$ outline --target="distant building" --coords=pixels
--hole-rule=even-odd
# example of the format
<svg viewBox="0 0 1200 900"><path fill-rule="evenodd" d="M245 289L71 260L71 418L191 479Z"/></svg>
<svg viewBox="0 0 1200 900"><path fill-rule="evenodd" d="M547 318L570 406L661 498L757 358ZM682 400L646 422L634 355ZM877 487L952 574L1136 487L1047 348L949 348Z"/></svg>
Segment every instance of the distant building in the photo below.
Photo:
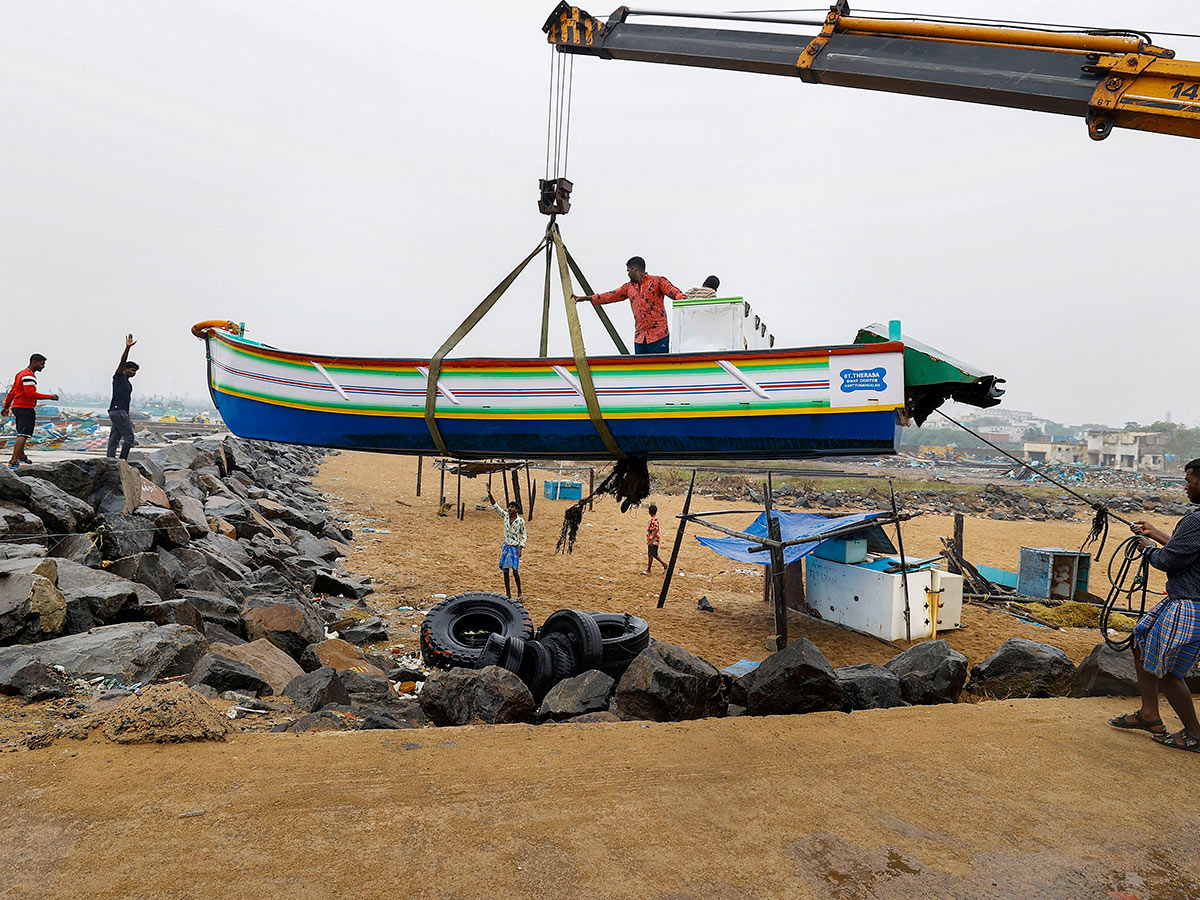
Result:
<svg viewBox="0 0 1200 900"><path fill-rule="evenodd" d="M1081 442L1054 440L1024 441L1023 446L1023 456L1026 461L1039 464L1082 464L1088 461L1088 446Z"/></svg>
<svg viewBox="0 0 1200 900"><path fill-rule="evenodd" d="M1153 473L1166 472L1166 447L1168 436L1165 432L1137 432L1092 430L1087 433L1087 464L1125 471Z"/></svg>

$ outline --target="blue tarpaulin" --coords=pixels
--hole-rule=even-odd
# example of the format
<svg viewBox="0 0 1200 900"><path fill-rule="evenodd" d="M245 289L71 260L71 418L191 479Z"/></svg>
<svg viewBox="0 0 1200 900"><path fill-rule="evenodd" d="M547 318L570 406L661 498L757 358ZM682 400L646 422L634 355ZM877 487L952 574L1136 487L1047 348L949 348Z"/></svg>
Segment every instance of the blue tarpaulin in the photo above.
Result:
<svg viewBox="0 0 1200 900"><path fill-rule="evenodd" d="M785 564L789 564L803 558L817 548L822 541L819 535L851 525L872 520L884 516L885 512L860 513L836 517L828 517L817 514L779 511L772 514L779 520L782 541L812 538L810 542L796 544L783 548ZM736 561L764 565L770 564L769 553L765 551L750 553L751 542L737 537L710 537L696 536L697 540L705 546L726 557ZM742 529L745 533L766 538L767 534L767 519L764 511L749 527Z"/></svg>

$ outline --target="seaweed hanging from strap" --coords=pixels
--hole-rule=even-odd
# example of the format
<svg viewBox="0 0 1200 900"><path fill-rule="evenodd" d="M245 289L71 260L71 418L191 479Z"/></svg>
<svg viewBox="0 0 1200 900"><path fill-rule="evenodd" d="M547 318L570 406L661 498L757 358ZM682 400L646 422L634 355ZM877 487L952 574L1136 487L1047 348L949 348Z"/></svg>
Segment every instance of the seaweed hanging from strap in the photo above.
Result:
<svg viewBox="0 0 1200 900"><path fill-rule="evenodd" d="M578 534L584 506L599 495L610 495L621 502L621 513L625 512L632 506L638 505L650 494L650 478L646 458L627 458L619 460L594 491L567 509L564 514L560 535L556 545L556 553L571 553Z"/></svg>

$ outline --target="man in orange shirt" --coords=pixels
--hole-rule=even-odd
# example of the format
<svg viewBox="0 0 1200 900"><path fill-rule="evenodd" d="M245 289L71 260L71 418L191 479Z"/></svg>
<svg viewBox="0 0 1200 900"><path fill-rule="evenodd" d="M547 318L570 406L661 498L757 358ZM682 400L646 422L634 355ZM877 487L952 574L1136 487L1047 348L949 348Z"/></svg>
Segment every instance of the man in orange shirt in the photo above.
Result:
<svg viewBox="0 0 1200 900"><path fill-rule="evenodd" d="M576 302L587 300L598 305L616 302L626 299L630 301L635 323L635 354L669 354L669 332L663 297L684 300L686 295L664 277L646 274L644 258L636 255L627 261L627 272L631 281L612 291L588 296L572 295Z"/></svg>
<svg viewBox="0 0 1200 900"><path fill-rule="evenodd" d="M29 361L29 366L16 374L12 387L4 401L0 417L7 417L11 408L15 418L17 434L9 467L15 469L20 462L31 463L25 453L25 446L34 429L36 401L44 399L59 400L58 394L42 394L37 391L37 381L36 374L44 369L46 358L40 354L33 354Z"/></svg>

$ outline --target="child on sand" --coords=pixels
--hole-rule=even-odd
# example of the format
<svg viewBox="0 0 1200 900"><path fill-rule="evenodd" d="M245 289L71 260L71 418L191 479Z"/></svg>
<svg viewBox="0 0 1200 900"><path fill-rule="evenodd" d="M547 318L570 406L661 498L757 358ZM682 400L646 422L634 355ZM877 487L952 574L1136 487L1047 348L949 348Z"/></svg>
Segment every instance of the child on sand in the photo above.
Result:
<svg viewBox="0 0 1200 900"><path fill-rule="evenodd" d="M519 568L521 552L527 541L526 523L519 513L519 505L514 501L509 503L507 511L499 505L489 491L487 496L490 503L504 521L504 535L499 565L504 577L506 595L511 598L510 571L515 582L519 601L523 599Z"/></svg>
<svg viewBox="0 0 1200 900"><path fill-rule="evenodd" d="M647 567L643 574L647 575L651 574L652 563L656 561L666 570L667 566L659 557L658 553L660 541L660 529L657 515L658 507L652 503L649 507L650 519L647 532Z"/></svg>

